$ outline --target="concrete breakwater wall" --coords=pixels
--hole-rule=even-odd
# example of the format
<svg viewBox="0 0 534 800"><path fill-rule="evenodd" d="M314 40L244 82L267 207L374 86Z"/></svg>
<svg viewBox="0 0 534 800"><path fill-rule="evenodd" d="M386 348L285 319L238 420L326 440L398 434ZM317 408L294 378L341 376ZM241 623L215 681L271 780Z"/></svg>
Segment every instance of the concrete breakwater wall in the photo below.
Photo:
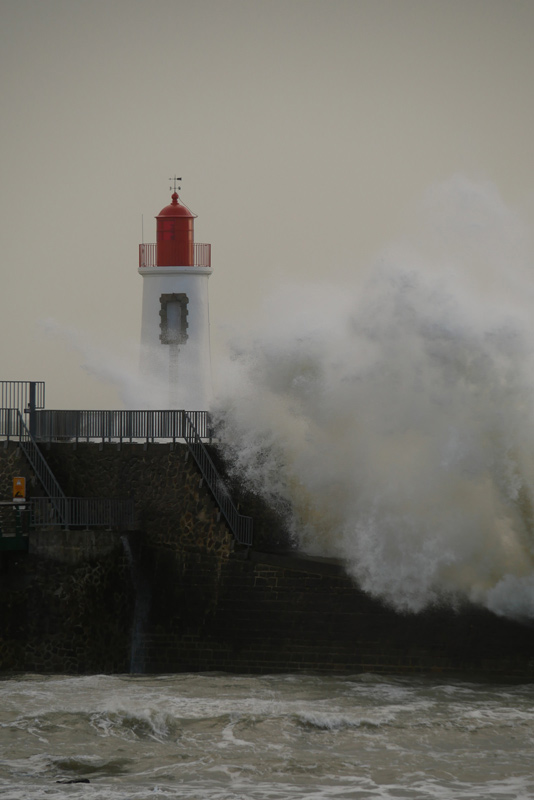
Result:
<svg viewBox="0 0 534 800"><path fill-rule="evenodd" d="M356 588L340 565L293 556L251 552L249 560L231 559L221 577L217 606L201 627L192 626L176 640L166 639L167 652L174 648L172 659L187 669L218 669L247 672L292 672L303 670L324 673L372 672L377 673L424 673L531 679L534 675L534 643L531 629L518 623L501 619L483 610L467 606L457 613L446 609L435 609L420 615L398 615ZM161 652L157 637L148 633L149 662L155 671L164 666L156 660Z"/></svg>
<svg viewBox="0 0 534 800"><path fill-rule="evenodd" d="M107 533L105 542L103 532L83 532L69 531L67 542L62 532L31 534L36 554L9 552L3 559L0 577L0 671L16 672L25 671L52 673L102 673L125 672L129 671L130 627L135 600L130 578L129 567L118 534Z"/></svg>
<svg viewBox="0 0 534 800"><path fill-rule="evenodd" d="M165 609L178 596L183 574L193 573L197 582L204 574L202 604L213 602L219 570L217 566L233 549L233 539L184 447L125 445L119 451L115 445L80 444L76 449L66 443L42 450L66 496L134 497L141 530L126 534L120 532L44 529L29 533L28 552L0 552L0 671L82 672L129 672L135 655L132 650L138 620L140 587L144 588L144 599L153 594L149 624L159 630L162 620L156 618L154 609L160 609L165 618ZM43 495L16 442L0 449L0 500L10 500L13 476L26 476L28 497Z"/></svg>
<svg viewBox="0 0 534 800"><path fill-rule="evenodd" d="M419 616L400 616L360 592L337 564L286 553L271 553L237 547L185 447L159 444L122 446L89 444L62 444L43 450L66 495L134 497L141 529L128 535L107 531L43 531L30 533L29 553L5 553L0 583L0 671L29 670L48 672L164 672L211 670L242 672L421 672L524 679L534 678L534 639L530 628L470 607L458 613L440 608ZM3 500L10 493L12 474L31 476L15 444L0 450L0 488ZM273 542L283 539L273 526ZM268 525L277 525L266 510ZM268 539L263 525L262 543Z"/></svg>

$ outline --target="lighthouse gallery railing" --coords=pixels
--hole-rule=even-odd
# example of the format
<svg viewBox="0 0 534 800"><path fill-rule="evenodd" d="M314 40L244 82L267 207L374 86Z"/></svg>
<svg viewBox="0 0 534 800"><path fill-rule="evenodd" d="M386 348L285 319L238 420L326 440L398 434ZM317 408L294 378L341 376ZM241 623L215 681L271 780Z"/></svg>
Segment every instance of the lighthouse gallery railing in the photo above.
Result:
<svg viewBox="0 0 534 800"><path fill-rule="evenodd" d="M139 245L139 268L148 268L157 266L157 243L145 243ZM200 267L211 267L211 244L207 243L193 243L193 266ZM179 263L175 266L181 266Z"/></svg>

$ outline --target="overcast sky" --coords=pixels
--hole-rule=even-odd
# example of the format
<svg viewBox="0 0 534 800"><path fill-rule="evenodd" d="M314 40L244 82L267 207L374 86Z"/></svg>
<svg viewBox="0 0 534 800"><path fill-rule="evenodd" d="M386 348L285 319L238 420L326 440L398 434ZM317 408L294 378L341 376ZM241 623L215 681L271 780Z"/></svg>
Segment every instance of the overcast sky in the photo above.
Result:
<svg viewBox="0 0 534 800"><path fill-rule="evenodd" d="M142 216L145 241L155 241L155 216L169 201L169 175L183 176L181 199L197 214L195 240L212 242L211 319L215 353L231 327L253 318L271 288L287 281L344 280L349 273L364 272L383 247L404 235L414 208L429 188L457 173L495 183L506 204L530 214L534 205L533 150L534 3L529 0L77 0L0 0L0 105L1 125L0 236L1 248L0 345L2 378L46 380L48 408L118 406L117 393L83 368L83 363L101 364L103 372L131 368L125 354L140 338L142 279L137 272Z"/></svg>

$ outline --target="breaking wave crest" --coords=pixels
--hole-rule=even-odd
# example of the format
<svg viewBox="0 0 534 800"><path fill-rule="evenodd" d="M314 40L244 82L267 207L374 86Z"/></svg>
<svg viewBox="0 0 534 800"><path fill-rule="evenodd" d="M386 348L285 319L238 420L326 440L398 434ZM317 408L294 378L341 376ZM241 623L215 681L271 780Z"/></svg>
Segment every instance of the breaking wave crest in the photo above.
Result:
<svg viewBox="0 0 534 800"><path fill-rule="evenodd" d="M518 218L503 204L495 188L458 177L428 193L422 215L423 223L413 241L392 248L377 261L364 282L345 278L337 284L283 286L269 297L254 335L236 336L218 402L219 433L235 470L271 503L291 508L291 526L297 547L312 553L343 558L348 571L364 590L403 612L418 612L431 605L471 601L513 618L534 618L533 490L534 486L534 362L533 285L527 235Z"/></svg>

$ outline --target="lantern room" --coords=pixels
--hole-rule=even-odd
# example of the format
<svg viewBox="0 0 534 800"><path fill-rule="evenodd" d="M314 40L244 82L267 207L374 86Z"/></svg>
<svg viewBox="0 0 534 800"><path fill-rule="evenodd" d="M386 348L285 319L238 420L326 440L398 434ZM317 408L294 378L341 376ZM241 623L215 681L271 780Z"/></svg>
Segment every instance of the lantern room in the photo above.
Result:
<svg viewBox="0 0 534 800"><path fill-rule="evenodd" d="M194 266L194 222L195 216L187 207L180 203L178 194L174 191L171 204L163 208L156 217L157 227L156 237L157 241L157 266Z"/></svg>
<svg viewBox="0 0 534 800"><path fill-rule="evenodd" d="M162 209L156 217L156 243L142 243L139 247L139 268L167 267L211 267L211 245L203 243L194 243L194 220L197 215L193 214L185 205L179 202L179 196L175 190L171 197L171 203Z"/></svg>

